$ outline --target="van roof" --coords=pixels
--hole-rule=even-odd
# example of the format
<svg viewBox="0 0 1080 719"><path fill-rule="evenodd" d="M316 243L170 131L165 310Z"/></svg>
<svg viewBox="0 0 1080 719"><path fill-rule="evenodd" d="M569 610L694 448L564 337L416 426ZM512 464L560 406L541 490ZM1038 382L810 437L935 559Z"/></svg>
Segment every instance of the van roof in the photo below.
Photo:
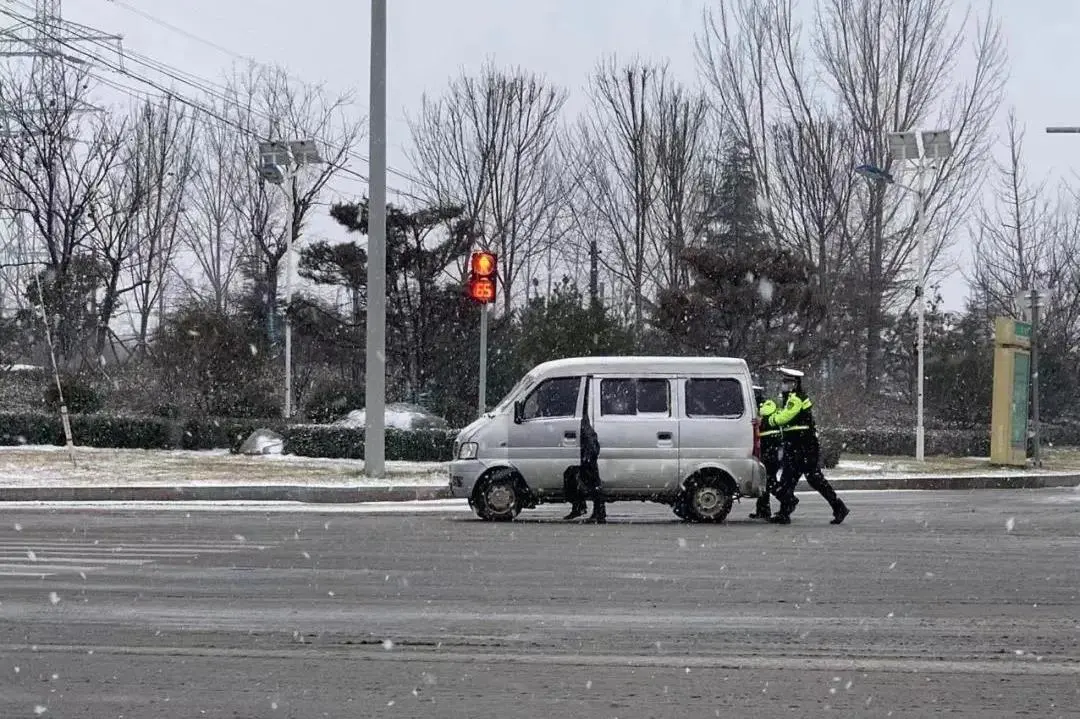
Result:
<svg viewBox="0 0 1080 719"><path fill-rule="evenodd" d="M572 371L582 373L616 373L642 371L663 372L724 372L741 374L750 372L745 360L740 358L699 356L695 357L649 356L600 356L567 358L542 363L535 368L534 372L541 375L547 375L561 371Z"/></svg>

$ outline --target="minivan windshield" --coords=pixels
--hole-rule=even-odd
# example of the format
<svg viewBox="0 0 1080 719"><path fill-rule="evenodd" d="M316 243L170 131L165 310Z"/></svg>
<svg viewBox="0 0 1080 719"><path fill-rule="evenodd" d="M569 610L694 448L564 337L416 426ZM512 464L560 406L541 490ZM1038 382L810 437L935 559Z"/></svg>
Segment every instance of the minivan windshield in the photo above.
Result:
<svg viewBox="0 0 1080 719"><path fill-rule="evenodd" d="M507 394L491 412L502 413L508 410L515 398L524 393L526 389L536 382L537 376L535 372L530 372L525 375Z"/></svg>

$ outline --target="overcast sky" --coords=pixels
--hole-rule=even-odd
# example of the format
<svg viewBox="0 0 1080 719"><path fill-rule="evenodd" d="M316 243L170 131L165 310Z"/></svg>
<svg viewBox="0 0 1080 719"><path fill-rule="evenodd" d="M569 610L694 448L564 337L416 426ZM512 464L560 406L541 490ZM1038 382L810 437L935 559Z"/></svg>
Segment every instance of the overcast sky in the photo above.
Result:
<svg viewBox="0 0 1080 719"><path fill-rule="evenodd" d="M534 3L511 0L389 0L389 164L396 169L408 172L406 114L418 109L422 93L439 93L451 73L476 69L489 57L500 65L525 65L572 91L568 111L577 112L583 105L582 88L598 57L606 53L668 60L677 78L695 82L694 38L701 21L702 0L543 0ZM198 76L215 79L241 56L286 66L298 79L325 83L334 90L356 90L362 113L367 105L370 4L365 0L126 0L126 7L111 0L64 0L64 18L123 36L125 46ZM1069 175L1080 161L1080 136L1046 135L1043 128L1053 124L1080 124L1080 56L1075 47L1080 34L1080 3L1075 0L1005 0L995 4L1006 34L1012 69L1007 102L1015 107L1028 132L1026 142L1027 156L1034 174ZM946 286L947 306L959 310L965 289L956 276ZM362 188L343 180L334 184L340 193L362 192ZM315 234L336 235L332 223L313 226ZM972 7L980 13L990 6L988 0L973 0ZM404 187L404 181L391 175L390 186ZM165 28L139 12L180 30Z"/></svg>

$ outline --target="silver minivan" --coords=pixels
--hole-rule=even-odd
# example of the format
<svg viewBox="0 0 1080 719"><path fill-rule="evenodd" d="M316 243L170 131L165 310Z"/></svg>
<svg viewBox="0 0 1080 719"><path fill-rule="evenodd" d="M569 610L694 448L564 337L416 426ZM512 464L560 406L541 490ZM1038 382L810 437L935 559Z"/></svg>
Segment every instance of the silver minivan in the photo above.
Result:
<svg viewBox="0 0 1080 719"><path fill-rule="evenodd" d="M599 468L605 499L668 503L679 518L715 523L724 520L738 497L756 498L765 492L765 471L759 460L758 419L749 367L743 359L702 357L597 357L563 359L540 364L527 374L492 411L485 414L458 433L450 466L450 494L467 499L476 514L485 520L509 520L542 503L565 502L564 473L580 463L579 436L584 412L594 428L600 443Z"/></svg>

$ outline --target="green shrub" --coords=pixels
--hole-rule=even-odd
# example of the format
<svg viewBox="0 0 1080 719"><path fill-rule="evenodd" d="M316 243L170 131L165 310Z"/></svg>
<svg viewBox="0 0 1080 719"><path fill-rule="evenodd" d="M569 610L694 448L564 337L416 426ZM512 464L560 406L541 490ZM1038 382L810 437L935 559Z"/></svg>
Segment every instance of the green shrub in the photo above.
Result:
<svg viewBox="0 0 1080 719"><path fill-rule="evenodd" d="M100 411L104 405L104 395L90 382L77 377L61 378L64 403L71 414L92 414ZM60 407L60 398L55 381L51 381L44 387L44 397L46 408L57 413Z"/></svg>
<svg viewBox="0 0 1080 719"><path fill-rule="evenodd" d="M283 419L209 418L189 418L183 425L181 440L181 448L192 450L228 449L233 453L237 453L240 447L252 432L261 428L267 428L279 433L284 431L286 424Z"/></svg>
<svg viewBox="0 0 1080 719"><path fill-rule="evenodd" d="M891 456L914 456L916 444L914 429L867 429L829 428L821 432L823 445L828 445L832 450L850 454ZM990 446L989 430L953 430L937 429L925 431L925 455L930 456L948 456L952 457L989 456Z"/></svg>
<svg viewBox="0 0 1080 719"><path fill-rule="evenodd" d="M71 415L70 420L73 437L76 444L84 446L141 449L168 449L177 447L179 443L179 434L175 425L157 418L123 417L104 415ZM7 445L63 445L65 441L61 419L58 415L38 413L0 413L0 443Z"/></svg>
<svg viewBox="0 0 1080 719"><path fill-rule="evenodd" d="M314 425L294 425L284 429L284 453L300 456L330 458L363 459L365 435L363 429ZM387 460L404 461L450 461L456 430L408 430L386 429L385 456Z"/></svg>
<svg viewBox="0 0 1080 719"><path fill-rule="evenodd" d="M64 442L63 432L61 422L58 416L39 413L1 413L0 418L0 444L7 446L34 445L53 445L62 446Z"/></svg>
<svg viewBox="0 0 1080 719"><path fill-rule="evenodd" d="M357 388L344 385L340 383L330 383L322 386L315 390L305 404L305 416L311 422L317 424L323 424L335 421L347 415L349 411L360 408L365 407L365 391L363 387Z"/></svg>
<svg viewBox="0 0 1080 719"><path fill-rule="evenodd" d="M77 444L85 446L133 449L176 449L180 444L179 432L176 424L160 418L126 417L99 415L73 415L71 419L72 434Z"/></svg>

